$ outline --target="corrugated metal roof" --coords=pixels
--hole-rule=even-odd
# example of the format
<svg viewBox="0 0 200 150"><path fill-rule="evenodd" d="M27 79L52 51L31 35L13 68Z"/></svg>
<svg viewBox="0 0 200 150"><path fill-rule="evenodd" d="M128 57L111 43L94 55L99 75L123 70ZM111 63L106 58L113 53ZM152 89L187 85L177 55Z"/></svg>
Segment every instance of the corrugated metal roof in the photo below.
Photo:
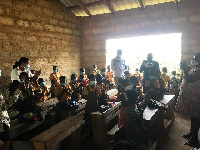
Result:
<svg viewBox="0 0 200 150"><path fill-rule="evenodd" d="M180 2L180 0L60 0L60 2L64 4L67 7L77 16L85 16L102 14L109 13L114 13L111 11L118 11L123 10L132 9L140 7L143 9L143 7L145 8L146 6L160 4L160 3L175 2Z"/></svg>

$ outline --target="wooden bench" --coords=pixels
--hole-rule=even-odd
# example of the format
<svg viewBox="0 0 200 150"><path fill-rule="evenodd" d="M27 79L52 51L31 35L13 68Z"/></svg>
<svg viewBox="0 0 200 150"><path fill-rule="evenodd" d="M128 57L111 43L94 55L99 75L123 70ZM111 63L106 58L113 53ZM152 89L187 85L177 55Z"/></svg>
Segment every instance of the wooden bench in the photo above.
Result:
<svg viewBox="0 0 200 150"><path fill-rule="evenodd" d="M175 95L164 95L161 101L160 102L166 105L168 105L168 107L166 110L163 108L159 109L153 108L155 109L152 109L148 107L146 107L143 113L143 117L145 126L146 126L148 135L150 139L150 143L151 149L156 149L157 142L158 142L160 138L166 131L166 129L174 119L174 113Z"/></svg>
<svg viewBox="0 0 200 150"><path fill-rule="evenodd" d="M33 142L34 148L36 150L50 150L57 144L62 140L71 135L71 147L73 147L73 149L80 149L81 143L81 126L82 126L84 122L83 119L83 115L78 115L74 116L71 116L69 117L45 131L39 135L30 140Z"/></svg>
<svg viewBox="0 0 200 150"><path fill-rule="evenodd" d="M92 127L93 133L93 142L94 144L102 147L106 147L108 145L109 139L108 133L109 131L107 127L108 127L109 123L111 123L113 119L117 117L117 121L118 121L118 117L120 109L121 103L122 102L116 102L114 106L108 109L106 112L102 113L98 111L91 114ZM113 129L110 133L111 135L114 131L113 130L117 129L116 122L113 126L115 127L111 129Z"/></svg>

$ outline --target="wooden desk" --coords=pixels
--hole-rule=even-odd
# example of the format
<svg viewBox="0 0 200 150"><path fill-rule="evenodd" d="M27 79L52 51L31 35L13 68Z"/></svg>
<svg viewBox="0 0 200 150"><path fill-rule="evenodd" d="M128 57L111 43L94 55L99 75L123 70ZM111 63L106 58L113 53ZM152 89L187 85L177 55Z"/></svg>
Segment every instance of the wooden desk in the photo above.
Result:
<svg viewBox="0 0 200 150"><path fill-rule="evenodd" d="M78 146L79 147L81 143L81 132L80 128L84 122L83 119L83 115L77 115L75 116L71 116L67 118L59 123L55 125L49 129L38 135L32 139L31 140L33 143L35 150L50 150L57 144L68 136L72 134L72 139L71 143L76 144L72 146L74 148Z"/></svg>
<svg viewBox="0 0 200 150"><path fill-rule="evenodd" d="M109 109L104 113L100 113L99 111L91 113L92 124L93 136L93 143L100 146L105 146L107 142L107 133L108 131L107 126L110 121L116 117L118 117L121 104L121 102L116 102L115 106L114 106Z"/></svg>

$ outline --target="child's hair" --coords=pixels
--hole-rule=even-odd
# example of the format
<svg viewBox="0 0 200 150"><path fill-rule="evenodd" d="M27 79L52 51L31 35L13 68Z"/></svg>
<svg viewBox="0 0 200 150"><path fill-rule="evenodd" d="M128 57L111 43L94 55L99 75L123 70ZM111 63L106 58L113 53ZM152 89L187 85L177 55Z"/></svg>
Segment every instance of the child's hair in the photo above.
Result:
<svg viewBox="0 0 200 150"><path fill-rule="evenodd" d="M175 70L171 72L172 75L176 75L176 71Z"/></svg>
<svg viewBox="0 0 200 150"><path fill-rule="evenodd" d="M162 70L163 72L167 72L167 67L163 67Z"/></svg>
<svg viewBox="0 0 200 150"><path fill-rule="evenodd" d="M128 99L128 101L136 101L138 98L138 92L135 90L130 90L126 91L126 92Z"/></svg>

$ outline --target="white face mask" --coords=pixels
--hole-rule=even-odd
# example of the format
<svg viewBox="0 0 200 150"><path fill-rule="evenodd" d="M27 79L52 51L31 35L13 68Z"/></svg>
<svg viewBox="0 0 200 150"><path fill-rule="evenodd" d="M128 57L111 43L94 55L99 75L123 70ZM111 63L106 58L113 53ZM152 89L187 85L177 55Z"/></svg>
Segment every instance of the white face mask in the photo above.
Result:
<svg viewBox="0 0 200 150"><path fill-rule="evenodd" d="M96 85L96 81L90 81L90 83L89 81L90 85Z"/></svg>

